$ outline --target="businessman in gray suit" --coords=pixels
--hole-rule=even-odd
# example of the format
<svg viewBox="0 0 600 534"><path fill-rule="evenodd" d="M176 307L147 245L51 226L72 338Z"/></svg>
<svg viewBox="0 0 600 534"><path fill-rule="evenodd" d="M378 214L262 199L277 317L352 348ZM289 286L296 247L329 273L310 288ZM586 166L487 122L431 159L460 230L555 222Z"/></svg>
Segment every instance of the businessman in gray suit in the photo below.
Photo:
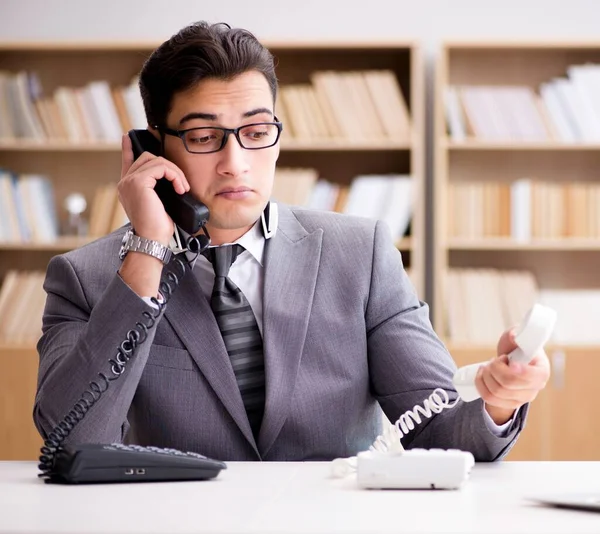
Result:
<svg viewBox="0 0 600 534"><path fill-rule="evenodd" d="M248 31L201 23L188 26L157 49L144 66L139 83L151 132L161 141L164 158L146 152L134 162L129 137L123 137L123 163L118 195L132 224L79 249L51 259L44 285L48 295L39 345L40 363L34 418L40 433L46 438L102 371L110 375L108 361L145 312L155 313L162 298L159 283L173 246L174 227L153 187L164 176L180 194L188 191L209 207L211 246L180 282L157 321L126 366L66 439L66 443L129 442L195 451L221 460L325 460L350 456L368 448L381 430L381 407L391 422L426 398L437 388L444 388L452 401L457 397L452 384L455 363L430 326L427 306L416 296L387 228L377 221L274 205L270 200L282 126L273 114L277 85L272 56ZM506 455L523 427L528 406L549 379L548 359L542 351L528 367L509 364L506 355L515 346L512 332L504 332L498 343L498 356L480 370L476 384L483 399L458 405L424 421L402 439L403 447L456 448L471 451L478 461L493 461Z"/></svg>

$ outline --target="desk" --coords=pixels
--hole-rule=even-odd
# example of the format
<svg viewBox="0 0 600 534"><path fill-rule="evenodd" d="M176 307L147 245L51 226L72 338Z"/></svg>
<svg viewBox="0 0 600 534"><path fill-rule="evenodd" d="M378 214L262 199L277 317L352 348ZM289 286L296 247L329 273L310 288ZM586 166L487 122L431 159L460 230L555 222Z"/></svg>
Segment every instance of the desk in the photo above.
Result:
<svg viewBox="0 0 600 534"><path fill-rule="evenodd" d="M0 533L169 533L340 533L345 532L358 533L377 532L510 534L515 533L600 533L600 513L545 508L525 501L524 496L550 491L600 491L600 462L508 462L476 465L467 484L461 490L441 491L390 491L360 490L352 478L340 480L328 479L328 463L229 463L216 480L203 482L153 483L77 486L48 485L36 478L36 465L29 462L0 462Z"/></svg>

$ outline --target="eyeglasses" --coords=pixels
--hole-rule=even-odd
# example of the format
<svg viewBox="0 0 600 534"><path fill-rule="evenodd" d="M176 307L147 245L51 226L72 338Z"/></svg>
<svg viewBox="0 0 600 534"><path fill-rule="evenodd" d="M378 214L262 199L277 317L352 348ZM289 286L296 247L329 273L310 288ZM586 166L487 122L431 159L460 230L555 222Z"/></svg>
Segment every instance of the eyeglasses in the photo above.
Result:
<svg viewBox="0 0 600 534"><path fill-rule="evenodd" d="M275 122L265 122L249 124L233 129L217 127L201 127L182 130L176 130L168 128L157 128L162 133L178 137L182 140L187 151L193 154L218 152L224 148L230 134L234 135L242 148L249 150L257 150L271 147L275 145L279 139L284 125L275 118Z"/></svg>

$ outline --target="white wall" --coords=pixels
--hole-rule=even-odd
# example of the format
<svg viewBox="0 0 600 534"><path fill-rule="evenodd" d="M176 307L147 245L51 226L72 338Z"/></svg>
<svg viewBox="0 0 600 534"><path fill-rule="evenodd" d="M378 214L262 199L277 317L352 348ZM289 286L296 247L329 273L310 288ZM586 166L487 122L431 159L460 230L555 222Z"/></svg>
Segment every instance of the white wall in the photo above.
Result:
<svg viewBox="0 0 600 534"><path fill-rule="evenodd" d="M433 63L439 43L444 39L547 39L570 40L600 39L600 0L411 0L225 0L0 0L0 40L164 40L184 26L194 21L228 22L232 26L244 27L263 39L417 39L422 43L427 59L427 73L426 119L432 133L432 81ZM432 142L428 139L426 172L428 183L432 181ZM431 265L429 265L427 278L431 280Z"/></svg>
<svg viewBox="0 0 600 534"><path fill-rule="evenodd" d="M149 0L0 0L0 40L59 39L147 39L156 40L166 38L183 26L194 20L223 21L249 29L262 38L274 39L295 38L380 38L407 37L420 39L430 50L439 39L447 37L592 38L599 36L600 4L597 0L381 0Z"/></svg>

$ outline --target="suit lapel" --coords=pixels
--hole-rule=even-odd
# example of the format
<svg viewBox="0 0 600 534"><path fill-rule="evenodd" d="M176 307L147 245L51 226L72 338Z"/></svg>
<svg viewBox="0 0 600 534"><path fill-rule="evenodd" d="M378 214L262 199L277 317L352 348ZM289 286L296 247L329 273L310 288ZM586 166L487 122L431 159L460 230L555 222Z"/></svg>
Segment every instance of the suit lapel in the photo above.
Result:
<svg viewBox="0 0 600 534"><path fill-rule="evenodd" d="M309 321L318 271L322 239L322 229L309 234L288 209L280 205L280 218L277 234L266 242L263 302L263 341L265 360L266 384L266 400L264 417L259 436L259 449L263 458L272 446L288 415Z"/></svg>
<svg viewBox="0 0 600 534"><path fill-rule="evenodd" d="M165 311L165 317L182 341L203 374L222 403L242 432L258 454L257 449L243 404L240 393L222 337L210 306L192 272L187 272L168 304Z"/></svg>

